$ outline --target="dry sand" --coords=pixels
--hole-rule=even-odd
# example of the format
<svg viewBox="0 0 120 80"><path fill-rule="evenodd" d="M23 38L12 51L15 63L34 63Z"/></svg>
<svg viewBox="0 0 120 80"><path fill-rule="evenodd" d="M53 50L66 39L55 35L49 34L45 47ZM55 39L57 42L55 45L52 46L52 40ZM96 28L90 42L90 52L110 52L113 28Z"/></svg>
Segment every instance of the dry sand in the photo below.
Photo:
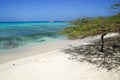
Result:
<svg viewBox="0 0 120 80"><path fill-rule="evenodd" d="M88 63L86 62L80 62L73 60L69 60L70 55L66 54L60 50L63 48L65 48L70 47L67 45L71 45L75 46L84 44L88 44L95 40L100 38L100 36L96 36L98 37L90 37L80 40L65 40L47 44L43 45L30 46L19 48L13 49L15 50L9 50L3 51L4 55L1 54L0 57L0 63L1 61L0 68L0 80L120 80L120 71L113 70L108 72L108 71L104 69L99 69L95 67L97 66ZM111 34L106 37L114 36L116 34ZM8 52L9 54L6 53ZM17 59L18 58L20 59Z"/></svg>

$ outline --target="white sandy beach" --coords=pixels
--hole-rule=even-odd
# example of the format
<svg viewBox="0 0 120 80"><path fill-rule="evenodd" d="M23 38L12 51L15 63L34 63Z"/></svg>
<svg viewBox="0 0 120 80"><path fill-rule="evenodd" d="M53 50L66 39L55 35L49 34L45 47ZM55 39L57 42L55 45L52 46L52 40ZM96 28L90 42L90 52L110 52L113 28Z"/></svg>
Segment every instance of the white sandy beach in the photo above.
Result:
<svg viewBox="0 0 120 80"><path fill-rule="evenodd" d="M69 47L69 45L77 46L78 45L88 44L95 40L100 38L100 36L96 36L98 37L90 37L80 40L66 40L49 43L42 45L36 45L24 47L13 49L15 50L7 50L2 52L5 54L0 54L0 80L120 80L120 71L113 70L108 72L108 71L104 69L99 69L95 67L97 66L88 63L86 62L81 62L74 60L70 60L70 55L66 54L60 50ZM105 37L108 37L116 35L117 34L110 34Z"/></svg>

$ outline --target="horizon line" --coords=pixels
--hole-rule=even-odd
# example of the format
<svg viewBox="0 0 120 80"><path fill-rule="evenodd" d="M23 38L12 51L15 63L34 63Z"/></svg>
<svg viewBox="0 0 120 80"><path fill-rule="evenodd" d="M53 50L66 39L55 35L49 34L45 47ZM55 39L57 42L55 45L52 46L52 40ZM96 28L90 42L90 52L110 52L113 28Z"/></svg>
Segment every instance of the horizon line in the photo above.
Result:
<svg viewBox="0 0 120 80"><path fill-rule="evenodd" d="M0 21L0 23L3 22L51 22L49 21ZM52 21L55 22L66 22L68 21L64 21L60 20L61 21L57 20L59 21Z"/></svg>

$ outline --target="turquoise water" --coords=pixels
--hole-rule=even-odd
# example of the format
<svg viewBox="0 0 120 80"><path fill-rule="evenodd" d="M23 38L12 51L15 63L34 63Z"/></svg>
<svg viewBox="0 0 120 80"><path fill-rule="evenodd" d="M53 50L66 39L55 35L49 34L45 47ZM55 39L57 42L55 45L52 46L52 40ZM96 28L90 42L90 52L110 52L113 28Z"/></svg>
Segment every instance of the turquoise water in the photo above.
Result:
<svg viewBox="0 0 120 80"><path fill-rule="evenodd" d="M64 28L70 25L69 23L65 22L0 22L0 49L7 49L16 47L21 46L32 43L40 43L52 41L57 40L64 39L66 38L62 35L58 34L58 32L62 30Z"/></svg>

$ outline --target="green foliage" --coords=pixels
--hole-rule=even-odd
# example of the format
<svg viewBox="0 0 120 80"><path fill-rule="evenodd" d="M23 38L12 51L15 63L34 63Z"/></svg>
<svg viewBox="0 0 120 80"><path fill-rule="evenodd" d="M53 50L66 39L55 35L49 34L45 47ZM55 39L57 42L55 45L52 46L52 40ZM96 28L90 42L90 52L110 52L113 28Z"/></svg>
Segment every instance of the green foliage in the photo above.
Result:
<svg viewBox="0 0 120 80"><path fill-rule="evenodd" d="M120 7L120 3L119 3L112 5L112 7L110 8L115 9L119 9Z"/></svg>
<svg viewBox="0 0 120 80"><path fill-rule="evenodd" d="M112 11L116 13L120 13L120 3L115 3L117 4L113 4L111 7Z"/></svg>
<svg viewBox="0 0 120 80"><path fill-rule="evenodd" d="M72 26L66 28L61 32L64 34L69 38L72 39L84 37L98 34L106 34L112 32L120 32L120 15L118 12L118 14L113 16L107 17L97 17L93 19L92 18L88 18L78 19L70 23L72 23Z"/></svg>

